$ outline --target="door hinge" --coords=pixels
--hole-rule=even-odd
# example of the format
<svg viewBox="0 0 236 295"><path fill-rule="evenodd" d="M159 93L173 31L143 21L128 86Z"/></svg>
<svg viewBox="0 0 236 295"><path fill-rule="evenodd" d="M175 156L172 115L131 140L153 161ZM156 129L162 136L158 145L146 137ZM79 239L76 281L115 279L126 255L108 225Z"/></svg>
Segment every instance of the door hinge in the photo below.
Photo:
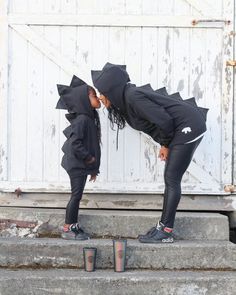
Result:
<svg viewBox="0 0 236 295"><path fill-rule="evenodd" d="M230 66L235 67L236 65L236 60L229 60L227 61L226 62L226 66Z"/></svg>
<svg viewBox="0 0 236 295"><path fill-rule="evenodd" d="M225 185L224 188L225 193L226 192L230 192L231 193L235 192L235 186L233 185Z"/></svg>

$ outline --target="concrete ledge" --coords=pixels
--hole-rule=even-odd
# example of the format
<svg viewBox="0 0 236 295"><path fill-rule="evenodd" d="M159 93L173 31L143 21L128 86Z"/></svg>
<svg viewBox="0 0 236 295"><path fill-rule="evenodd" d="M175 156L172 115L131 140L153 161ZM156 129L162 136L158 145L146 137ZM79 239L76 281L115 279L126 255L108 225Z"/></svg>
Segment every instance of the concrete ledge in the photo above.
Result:
<svg viewBox="0 0 236 295"><path fill-rule="evenodd" d="M199 242L181 241L171 244L142 244L135 240L128 240L127 259L127 269L197 269L236 270L236 245L229 242ZM97 256L97 267L100 269L106 269L113 268L113 255L112 240L97 240L95 239L87 241L68 241L60 239L12 239L0 239L0 267L17 268L23 267L44 268L83 268L83 247L97 247L98 251Z"/></svg>
<svg viewBox="0 0 236 295"><path fill-rule="evenodd" d="M138 194L132 193L122 194L118 193L114 194L106 193L84 193L81 203L81 208L90 209L110 209L151 210L161 210L163 203L163 194ZM24 192L18 196L14 193L0 192L0 206L36 207L51 208L65 208L70 197L70 193L56 193ZM179 210L204 211L235 211L236 196L230 195L198 195L194 194L188 195L183 194L178 207Z"/></svg>
<svg viewBox="0 0 236 295"><path fill-rule="evenodd" d="M80 295L85 295L89 294L98 295L132 295L168 295L172 294L187 295L201 295L205 294L210 295L220 294L229 295L235 294L236 286L236 279L235 272L221 272L207 271L195 272L151 271L127 271L124 273L115 273L112 271L96 271L92 273L87 273L83 271L73 270L58 270L28 271L22 270L18 271L4 270L0 270L0 295L43 295L47 294Z"/></svg>
<svg viewBox="0 0 236 295"><path fill-rule="evenodd" d="M145 233L153 226L156 224L161 215L161 211L143 211L99 210L84 210L80 210L80 222L82 227L87 231L97 237L110 237L119 236L131 238L137 238L138 234ZM201 213L177 212L174 232L176 239L193 240L229 240L229 228L228 219L226 216L216 213ZM48 226L42 232L43 236L58 235L59 233L59 227L63 225L65 216L65 210L61 209L25 208L20 208L0 207L0 219L7 218L30 221L41 221L46 222Z"/></svg>

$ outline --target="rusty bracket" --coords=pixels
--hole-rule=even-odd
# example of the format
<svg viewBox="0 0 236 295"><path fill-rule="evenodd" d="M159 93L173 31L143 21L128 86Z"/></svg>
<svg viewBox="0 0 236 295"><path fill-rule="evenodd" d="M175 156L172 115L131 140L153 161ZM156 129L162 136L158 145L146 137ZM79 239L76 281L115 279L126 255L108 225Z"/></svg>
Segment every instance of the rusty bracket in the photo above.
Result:
<svg viewBox="0 0 236 295"><path fill-rule="evenodd" d="M200 23L224 23L226 25L230 25L231 23L231 21L230 20L214 19L201 19L199 20L196 19L192 20L192 25L194 26Z"/></svg>
<svg viewBox="0 0 236 295"><path fill-rule="evenodd" d="M18 199L22 194L22 192L21 188L17 187L19 188L15 189L15 191L14 191Z"/></svg>
<svg viewBox="0 0 236 295"><path fill-rule="evenodd" d="M235 37L236 33L235 31L231 31L229 34L229 36L231 36Z"/></svg>
<svg viewBox="0 0 236 295"><path fill-rule="evenodd" d="M229 60L227 61L226 62L226 66L230 66L235 67L236 65L236 60Z"/></svg>

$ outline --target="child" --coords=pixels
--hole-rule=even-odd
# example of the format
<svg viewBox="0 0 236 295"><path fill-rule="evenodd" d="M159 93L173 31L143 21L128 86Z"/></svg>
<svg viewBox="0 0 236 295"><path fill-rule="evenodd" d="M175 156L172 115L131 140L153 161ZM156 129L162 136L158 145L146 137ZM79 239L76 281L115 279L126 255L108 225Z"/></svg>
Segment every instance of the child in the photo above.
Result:
<svg viewBox="0 0 236 295"><path fill-rule="evenodd" d="M95 181L96 177L99 172L100 160L100 139L101 135L100 128L100 122L98 113L96 109L100 108L100 102L94 89L77 77L73 76L70 86L57 85L60 98L56 107L58 109L67 109L69 112L66 117L70 124L63 132L67 139L62 148L64 154L62 160L61 165L67 172L70 178L71 190L71 197L67 205L66 210L65 222L61 236L64 239L86 240L90 238L89 234L85 233L78 223L78 215L80 202L88 175L90 175L90 181Z"/></svg>

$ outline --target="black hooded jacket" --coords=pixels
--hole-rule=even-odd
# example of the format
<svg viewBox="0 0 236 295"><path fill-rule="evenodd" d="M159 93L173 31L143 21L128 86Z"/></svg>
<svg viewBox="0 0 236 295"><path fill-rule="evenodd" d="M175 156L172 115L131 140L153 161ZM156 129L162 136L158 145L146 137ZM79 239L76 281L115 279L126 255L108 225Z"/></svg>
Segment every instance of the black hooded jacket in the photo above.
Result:
<svg viewBox="0 0 236 295"><path fill-rule="evenodd" d="M67 109L69 112L66 117L70 124L63 132L67 139L62 148L63 153L64 153L61 164L70 176L91 175L96 175L99 173L100 159L101 154L100 149L99 136L98 129L95 123L95 112L90 103L88 95L88 85L76 76L74 76L70 86L58 85L58 90L60 97L56 107L58 109Z"/></svg>
<svg viewBox="0 0 236 295"><path fill-rule="evenodd" d="M206 131L206 119L207 109L199 108L196 103L194 98L187 100L182 100L178 92L172 95L167 94L165 87L154 91L149 84L139 87L133 84L129 83L129 76L126 71L125 66L115 65L107 63L101 71L92 71L92 77L94 85L101 93L108 97L111 102L122 114L130 126L135 129L143 132L149 135L157 142L165 146L187 143Z"/></svg>

